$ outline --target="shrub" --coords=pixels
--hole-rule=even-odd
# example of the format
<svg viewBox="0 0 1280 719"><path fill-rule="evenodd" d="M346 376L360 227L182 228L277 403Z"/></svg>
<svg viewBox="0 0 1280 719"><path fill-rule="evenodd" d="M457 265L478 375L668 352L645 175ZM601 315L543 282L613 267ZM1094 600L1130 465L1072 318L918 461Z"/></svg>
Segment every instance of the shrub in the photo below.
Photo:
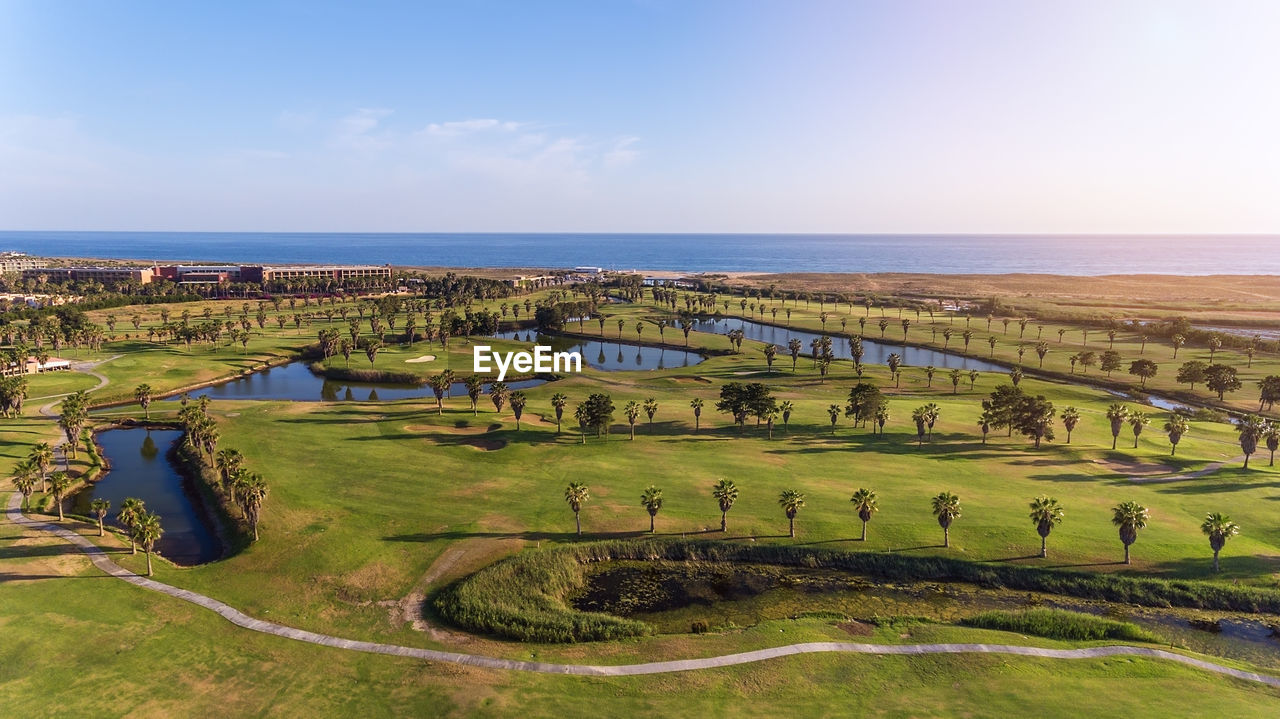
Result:
<svg viewBox="0 0 1280 719"><path fill-rule="evenodd" d="M965 625L981 628L1008 631L1062 640L1083 641L1111 639L1148 642L1160 642L1158 637L1130 622L1118 621L1081 613L1052 609L1031 609L1016 612L1004 611L991 611L960 621Z"/></svg>

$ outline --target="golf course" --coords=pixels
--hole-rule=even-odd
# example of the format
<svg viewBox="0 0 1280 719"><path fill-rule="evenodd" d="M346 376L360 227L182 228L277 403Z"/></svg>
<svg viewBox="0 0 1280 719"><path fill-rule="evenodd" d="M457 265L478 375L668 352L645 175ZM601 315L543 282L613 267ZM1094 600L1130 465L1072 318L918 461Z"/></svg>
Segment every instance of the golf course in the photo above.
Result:
<svg viewBox="0 0 1280 719"><path fill-rule="evenodd" d="M638 276L432 295L411 289L208 299L55 311L9 324L6 348L40 346L73 368L25 377L24 402L0 424L0 471L15 478L0 536L0 700L13 715L577 716L606 701L609 713L768 716L784 703L801 715L1002 715L1161 714L1280 713L1280 518L1268 384L1280 373L1277 343L1230 329L1280 312L1280 297L1222 297L1217 317L1168 299L1082 306L1057 295L868 292L851 277L837 292L826 278L737 278L731 283L641 286ZM211 561L182 561L173 510L119 516L129 472L177 473L185 489L174 498L214 555ZM472 377L474 347L523 352L538 344L582 351L583 371ZM44 469L31 458L43 442L52 458ZM117 497L97 515L90 500ZM628 666L680 662L648 672Z"/></svg>

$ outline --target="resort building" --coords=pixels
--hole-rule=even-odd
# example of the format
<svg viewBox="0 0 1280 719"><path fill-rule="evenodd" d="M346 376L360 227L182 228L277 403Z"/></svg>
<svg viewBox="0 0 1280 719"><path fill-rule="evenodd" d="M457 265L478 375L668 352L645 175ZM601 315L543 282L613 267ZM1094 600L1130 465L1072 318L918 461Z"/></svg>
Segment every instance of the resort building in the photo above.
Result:
<svg viewBox="0 0 1280 719"><path fill-rule="evenodd" d="M45 260L34 258L24 254L16 253L5 253L0 256L0 274L5 273L19 273L31 269L37 269L45 267L47 263Z"/></svg>
<svg viewBox="0 0 1280 719"><path fill-rule="evenodd" d="M241 271L256 269L261 273L259 280L263 282L278 281L300 278L325 278L339 280L358 278L375 278L390 279L392 275L391 265L333 265L317 265L315 266L289 266L250 268L242 266ZM244 281L255 281L246 277Z"/></svg>
<svg viewBox="0 0 1280 719"><path fill-rule="evenodd" d="M251 275L255 270L260 272L260 268L235 265L176 265L174 266L159 266L155 268L156 276L181 284L217 284L229 282L242 282L247 269Z"/></svg>
<svg viewBox="0 0 1280 719"><path fill-rule="evenodd" d="M43 275L52 281L77 281L94 280L105 283L110 282L122 282L132 280L142 284L149 284L157 275L154 268L125 267L43 267L22 270L23 278L37 278Z"/></svg>
<svg viewBox="0 0 1280 719"><path fill-rule="evenodd" d="M10 362L6 363L1 374L8 376L24 374L35 374L53 371L68 371L72 368L70 361L65 359L50 357L43 364L34 357L29 357L23 366L16 362Z"/></svg>

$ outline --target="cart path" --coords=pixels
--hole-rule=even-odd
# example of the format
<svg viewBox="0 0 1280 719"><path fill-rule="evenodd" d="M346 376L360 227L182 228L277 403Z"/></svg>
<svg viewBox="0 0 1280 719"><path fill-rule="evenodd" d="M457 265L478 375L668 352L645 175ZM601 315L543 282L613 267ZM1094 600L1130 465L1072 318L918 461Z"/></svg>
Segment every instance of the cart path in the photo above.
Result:
<svg viewBox="0 0 1280 719"><path fill-rule="evenodd" d="M5 515L12 522L29 529L51 533L71 543L88 556L95 566L108 574L135 585L195 604L218 614L235 625L255 631L326 647L496 669L584 676L631 676L718 668L801 654L835 652L881 655L913 655L986 653L1057 659L1092 659L1119 656L1138 656L1174 662L1219 674L1280 688L1280 678L1241 670L1173 652L1147 647L1117 645L1072 649L1054 649L1013 645L948 643L941 644L889 645L843 642L813 642L788 645L720 656L624 665L576 665L525 661L347 639L307 631L253 618L216 599L149 579L124 569L112 561L103 549L81 535L66 528L26 517L20 511L21 494L11 493Z"/></svg>

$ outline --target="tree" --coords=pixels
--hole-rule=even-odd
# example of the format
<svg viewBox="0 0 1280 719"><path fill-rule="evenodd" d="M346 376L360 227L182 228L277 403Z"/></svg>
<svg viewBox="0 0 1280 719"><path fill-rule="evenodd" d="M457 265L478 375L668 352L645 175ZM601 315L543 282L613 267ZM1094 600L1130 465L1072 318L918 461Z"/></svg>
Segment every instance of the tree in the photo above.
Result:
<svg viewBox="0 0 1280 719"><path fill-rule="evenodd" d="M880 405L882 397L879 389L870 383L860 382L851 389L848 398L845 408L845 416L853 419L856 425L860 423L865 424L869 420L875 419L876 411Z"/></svg>
<svg viewBox="0 0 1280 719"><path fill-rule="evenodd" d="M944 547L949 547L949 529L955 519L961 517L961 506L958 496L950 492L944 491L935 496L931 502L933 514L944 531Z"/></svg>
<svg viewBox="0 0 1280 719"><path fill-rule="evenodd" d="M800 353L803 347L802 342L796 338L791 338L788 342L788 348L793 364L793 374L796 370L796 364Z"/></svg>
<svg viewBox="0 0 1280 719"><path fill-rule="evenodd" d="M1124 561L1126 565L1131 564L1130 553L1130 546L1136 541L1138 531L1146 527L1149 517L1149 510L1135 501L1126 501L1114 507L1112 522L1118 529L1120 539L1124 547Z"/></svg>
<svg viewBox="0 0 1280 719"><path fill-rule="evenodd" d="M1171 339L1171 343L1174 349L1173 354L1173 359L1176 359L1178 351L1185 343L1185 337L1181 334L1174 334Z"/></svg>
<svg viewBox="0 0 1280 719"><path fill-rule="evenodd" d="M589 411L584 401L575 407L575 418L579 425L582 444L586 444L586 434L590 424Z"/></svg>
<svg viewBox="0 0 1280 719"><path fill-rule="evenodd" d="M695 433L700 427L700 417L704 404L704 400L701 398L695 398L690 401L690 403L695 419Z"/></svg>
<svg viewBox="0 0 1280 719"><path fill-rule="evenodd" d="M958 386L962 378L962 372L958 369L951 369L948 376L953 386L953 394L958 394Z"/></svg>
<svg viewBox="0 0 1280 719"><path fill-rule="evenodd" d="M1210 356L1209 363L1211 366L1214 362L1214 357L1216 352L1221 349L1223 342L1221 337L1215 334L1210 337L1207 342L1207 346L1210 351Z"/></svg>
<svg viewBox="0 0 1280 719"><path fill-rule="evenodd" d="M1043 368L1043 362L1049 350L1049 344L1045 341L1039 341L1034 348L1039 359L1039 367Z"/></svg>
<svg viewBox="0 0 1280 719"><path fill-rule="evenodd" d="M836 428L841 409L838 404L831 404L828 408L828 413L830 422L831 432L834 436Z"/></svg>
<svg viewBox="0 0 1280 719"><path fill-rule="evenodd" d="M66 493L75 482L65 471L54 471L49 478L49 485L50 491L53 496L54 502L58 512L58 522L64 521L63 502Z"/></svg>
<svg viewBox="0 0 1280 719"><path fill-rule="evenodd" d="M998 342L997 338L993 335L989 335L987 339L988 343L990 347L990 352L989 356L994 358L994 350Z"/></svg>
<svg viewBox="0 0 1280 719"><path fill-rule="evenodd" d="M1147 359L1139 359L1131 362L1129 369L1129 374L1139 377L1141 381L1140 385L1144 390L1147 380L1156 376L1158 371L1158 367L1155 362Z"/></svg>
<svg viewBox="0 0 1280 719"><path fill-rule="evenodd" d="M371 339L366 342L365 352L373 368L377 356L382 347L382 343L380 341Z"/></svg>
<svg viewBox="0 0 1280 719"><path fill-rule="evenodd" d="M1142 431L1150 423L1150 419L1146 413L1139 410L1135 410L1128 415L1127 421L1130 426L1134 436L1134 448L1138 448L1138 441Z"/></svg>
<svg viewBox="0 0 1280 719"><path fill-rule="evenodd" d="M550 401L555 412L557 428L557 434L561 433L561 426L564 409L568 401L568 397L562 393L557 392L551 397Z"/></svg>
<svg viewBox="0 0 1280 719"><path fill-rule="evenodd" d="M624 414L628 421L630 432L630 440L634 440L634 428L641 411L640 405L633 400L627 402L623 409Z"/></svg>
<svg viewBox="0 0 1280 719"><path fill-rule="evenodd" d="M879 430L879 434L883 435L884 431L884 427L890 416L889 405L887 400L881 399L876 406L873 419Z"/></svg>
<svg viewBox="0 0 1280 719"><path fill-rule="evenodd" d="M727 514L738 498L739 491L735 484L731 480L725 479L721 479L713 487L712 493L717 502L722 513L721 528L722 533L727 531Z"/></svg>
<svg viewBox="0 0 1280 719"><path fill-rule="evenodd" d="M243 478L238 490L239 501L243 512L250 525L253 541L258 541L259 537L258 528L261 506L268 493L268 487L263 477L257 473L246 473Z"/></svg>
<svg viewBox="0 0 1280 719"><path fill-rule="evenodd" d="M592 393L584 404L588 428L595 430L597 437L607 437L613 420L614 405L609 395L602 393Z"/></svg>
<svg viewBox="0 0 1280 719"><path fill-rule="evenodd" d="M95 515L99 530L99 536L101 537L105 535L104 526L104 519L110 508L111 502L104 498L99 497L92 500L90 507L91 512Z"/></svg>
<svg viewBox="0 0 1280 719"><path fill-rule="evenodd" d="M1224 399L1225 393L1239 390L1243 386L1234 367L1223 364L1210 364L1205 373L1207 387L1213 391L1217 392L1220 401Z"/></svg>
<svg viewBox="0 0 1280 719"><path fill-rule="evenodd" d="M473 416L478 416L478 400L482 393L484 380L478 375L473 374L468 376L464 381L467 393L470 400L473 411Z"/></svg>
<svg viewBox="0 0 1280 719"><path fill-rule="evenodd" d="M500 414L510 394L508 387L504 381L495 381L490 385L489 392L491 401L495 407L495 411Z"/></svg>
<svg viewBox="0 0 1280 719"><path fill-rule="evenodd" d="M1122 359L1119 353L1111 350L1102 353L1100 360L1100 369L1106 372L1108 377L1111 377L1111 373L1121 367L1122 363Z"/></svg>
<svg viewBox="0 0 1280 719"><path fill-rule="evenodd" d="M1024 396L1023 391L1010 385L1000 385L990 395L990 399L981 401L982 410L990 415L992 426L998 428L1006 428L1010 437L1015 427L1015 412L1018 404Z"/></svg>
<svg viewBox="0 0 1280 719"><path fill-rule="evenodd" d="M144 411L145 418L149 420L149 408L152 401L153 389L146 383L138 385L135 389L134 394L136 400Z"/></svg>
<svg viewBox="0 0 1280 719"><path fill-rule="evenodd" d="M1264 419L1256 415L1251 414L1243 417L1236 421L1236 428L1239 435L1239 443L1244 456L1244 468L1247 469L1250 457L1257 449L1259 443L1269 426Z"/></svg>
<svg viewBox="0 0 1280 719"><path fill-rule="evenodd" d="M1260 389L1260 397L1259 412L1263 411L1264 407L1268 410L1273 409L1275 401L1280 400L1280 375L1271 375L1264 378L1257 383Z"/></svg>
<svg viewBox="0 0 1280 719"><path fill-rule="evenodd" d="M1080 420L1079 410L1073 407L1066 407L1061 414L1061 419L1063 426L1067 433L1067 444L1071 444L1071 435Z"/></svg>
<svg viewBox="0 0 1280 719"><path fill-rule="evenodd" d="M982 435L982 444L985 445L987 441L987 438L994 421L992 414L988 411L983 411L980 416L977 422Z"/></svg>
<svg viewBox="0 0 1280 719"><path fill-rule="evenodd" d="M925 406L916 407L912 412L912 419L916 426L918 439L918 446L922 445L926 434L927 410ZM837 405L832 405L832 407L838 409ZM835 414L833 413L833 421Z"/></svg>
<svg viewBox="0 0 1280 719"><path fill-rule="evenodd" d="M656 516L663 505L662 491L652 484L643 491L641 498L641 504L646 510L650 517L650 533L655 533L655 520Z"/></svg>
<svg viewBox="0 0 1280 719"><path fill-rule="evenodd" d="M1041 545L1040 558L1047 558L1047 538L1054 527L1061 523L1064 514L1063 510L1056 499L1045 496L1041 496L1034 499L1030 504L1030 518L1041 538Z"/></svg>
<svg viewBox="0 0 1280 719"><path fill-rule="evenodd" d="M511 393L509 400L510 406L516 420L516 429L519 430L523 411L527 403L527 398L523 391L516 391Z"/></svg>
<svg viewBox="0 0 1280 719"><path fill-rule="evenodd" d="M432 391L437 403L438 414L442 414L443 408L443 398L448 391L451 385L450 378L442 374L436 374L428 378L427 382Z"/></svg>
<svg viewBox="0 0 1280 719"><path fill-rule="evenodd" d="M136 554L137 545L133 529L139 518L146 513L144 501L137 498L130 497L124 499L116 518L126 530L130 538L131 544L131 554Z"/></svg>
<svg viewBox="0 0 1280 719"><path fill-rule="evenodd" d="M853 493L851 500L862 524L862 528L860 540L865 542L867 537L867 524L878 510L876 493L871 489L861 488Z"/></svg>
<svg viewBox="0 0 1280 719"><path fill-rule="evenodd" d="M1262 435L1270 454L1269 466L1274 466L1274 459L1275 453L1280 447L1280 424L1273 422L1269 422Z"/></svg>
<svg viewBox="0 0 1280 719"><path fill-rule="evenodd" d="M1112 403L1106 411L1106 416L1109 421L1111 432L1113 436L1113 445L1112 449L1115 450L1118 442L1118 436L1129 415L1129 410L1125 405L1118 403Z"/></svg>
<svg viewBox="0 0 1280 719"><path fill-rule="evenodd" d="M895 387L899 387L900 375L900 371L902 364L902 357L896 353L891 353L888 357L886 362L891 374L895 380Z"/></svg>
<svg viewBox="0 0 1280 719"><path fill-rule="evenodd" d="M159 515L149 512L142 512L135 521L131 528L131 535L134 542L142 547L146 555L147 569L147 576L151 577L153 573L151 555L156 543L161 537L163 533Z"/></svg>
<svg viewBox="0 0 1280 719"><path fill-rule="evenodd" d="M932 381L934 376L936 372L936 367L930 365L925 368L925 372L927 380L927 387L931 388Z"/></svg>
<svg viewBox="0 0 1280 719"><path fill-rule="evenodd" d="M1202 532L1208 537L1213 554L1213 572L1220 572L1219 555L1228 539L1239 534L1239 526L1227 516L1216 512L1208 513L1201 527Z"/></svg>
<svg viewBox="0 0 1280 719"><path fill-rule="evenodd" d="M781 492L779 496L778 502L789 522L789 536L793 538L795 537L794 521L799 509L804 506L804 494L797 491L788 489Z"/></svg>
<svg viewBox="0 0 1280 719"><path fill-rule="evenodd" d="M1055 415L1054 405L1041 394L1033 397L1024 394L1019 397L1013 408L1012 415L1013 428L1025 436L1033 440L1035 449L1039 449L1042 441L1054 441L1054 435L1052 423Z"/></svg>
<svg viewBox="0 0 1280 719"><path fill-rule="evenodd" d="M651 431L654 417L659 408L659 405L656 398L650 397L644 400L642 407L647 417L650 430Z"/></svg>
<svg viewBox="0 0 1280 719"><path fill-rule="evenodd" d="M789 421L794 409L794 404L790 401L783 401L779 407L784 426L784 432L789 431Z"/></svg>
<svg viewBox="0 0 1280 719"><path fill-rule="evenodd" d="M575 516L576 532L579 537L582 533L580 515L582 504L589 499L589 491L587 486L583 484L575 482L571 482L567 487L564 494L565 501L568 503Z"/></svg>
<svg viewBox="0 0 1280 719"><path fill-rule="evenodd" d="M1014 387L1019 387L1021 380L1025 377L1024 372L1021 367L1015 366L1010 370L1009 375L1012 383Z"/></svg>
<svg viewBox="0 0 1280 719"><path fill-rule="evenodd" d="M1164 423L1164 430L1167 434L1172 447L1171 452L1171 456L1176 454L1177 446L1181 439L1190 429L1190 424L1187 418L1178 414L1172 414L1168 420Z"/></svg>
<svg viewBox="0 0 1280 719"><path fill-rule="evenodd" d="M1176 378L1177 382L1189 384L1191 390L1193 390L1196 383L1204 382L1207 378L1206 371L1208 366L1204 362L1197 360L1191 360L1181 365L1177 373Z"/></svg>

